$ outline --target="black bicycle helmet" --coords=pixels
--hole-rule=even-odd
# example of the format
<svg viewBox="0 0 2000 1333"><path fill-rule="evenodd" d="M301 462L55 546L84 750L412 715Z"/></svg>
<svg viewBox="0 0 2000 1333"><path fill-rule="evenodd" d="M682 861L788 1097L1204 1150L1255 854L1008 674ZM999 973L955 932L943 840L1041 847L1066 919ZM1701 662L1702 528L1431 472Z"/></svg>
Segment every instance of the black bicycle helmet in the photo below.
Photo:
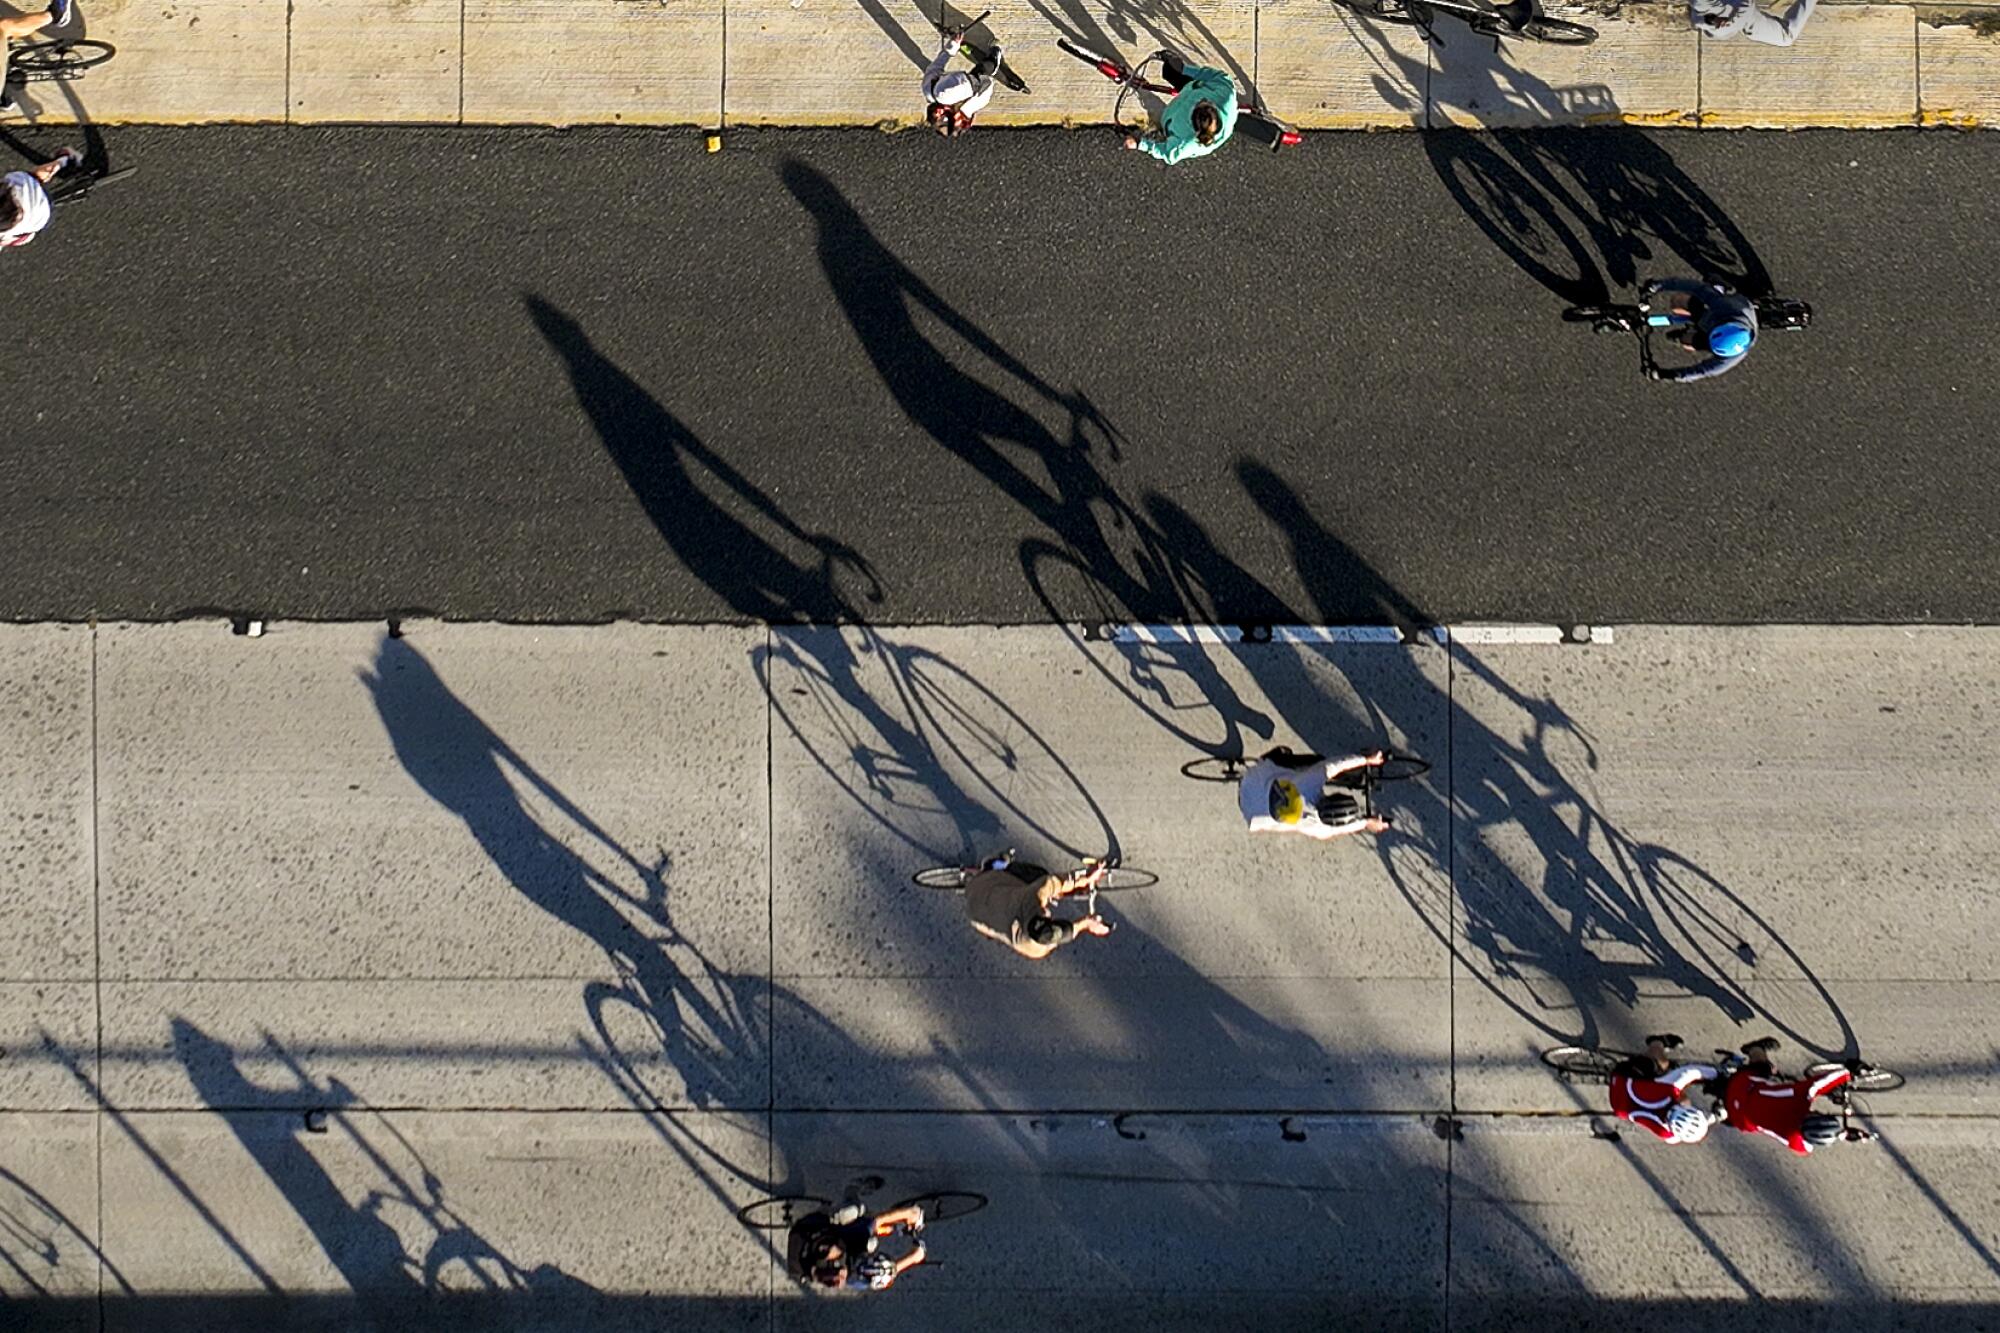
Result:
<svg viewBox="0 0 2000 1333"><path fill-rule="evenodd" d="M1806 1116L1802 1126L1802 1135L1806 1143L1813 1148L1823 1147L1840 1140L1843 1136L1843 1125L1839 1118L1830 1114L1814 1113Z"/></svg>
<svg viewBox="0 0 2000 1333"><path fill-rule="evenodd" d="M1323 794L1317 805L1318 816L1322 822L1335 825L1349 822L1362 816L1362 808L1358 800L1348 792L1328 791Z"/></svg>

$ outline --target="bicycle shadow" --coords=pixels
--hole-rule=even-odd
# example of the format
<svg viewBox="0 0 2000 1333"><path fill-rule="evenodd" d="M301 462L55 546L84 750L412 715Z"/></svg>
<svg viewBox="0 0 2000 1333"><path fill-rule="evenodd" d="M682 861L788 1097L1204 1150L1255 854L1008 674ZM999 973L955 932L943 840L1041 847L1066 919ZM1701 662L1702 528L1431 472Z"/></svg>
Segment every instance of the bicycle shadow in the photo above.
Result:
<svg viewBox="0 0 2000 1333"><path fill-rule="evenodd" d="M752 661L773 713L819 771L903 853L922 864L963 863L1016 843L1071 856L1119 854L1118 837L1105 813L1061 755L1002 694L939 651L896 642L871 629L815 628L784 632L768 647L753 650ZM1071 816L1062 827L1044 817L1053 786L1063 793L1053 804ZM1018 785L1030 773L1035 779L1024 791Z"/></svg>
<svg viewBox="0 0 2000 1333"><path fill-rule="evenodd" d="M1191 5L1178 0L1029 0L1031 9L1042 16L1058 34L1086 48L1117 58L1132 68L1159 49L1172 49L1192 63L1225 69L1246 102L1257 100L1253 75L1224 40ZM1139 94L1139 102L1155 119L1165 100L1152 93Z"/></svg>
<svg viewBox="0 0 2000 1333"><path fill-rule="evenodd" d="M244 1073L240 1053L179 1016L170 1024L174 1052L204 1104L211 1108L305 1225L364 1313L389 1322L408 1318L414 1297L448 1291L514 1292L573 1302L588 1298L595 1289L546 1262L528 1270L507 1257L444 1199L444 1184L387 1115L362 1108L359 1097L337 1077L319 1082L267 1031L258 1062L280 1066L292 1083L277 1090L254 1082ZM333 1163L352 1152L368 1165L373 1185L355 1201L352 1183L336 1175ZM301 1103L323 1109L328 1148L315 1148L316 1123L297 1112Z"/></svg>
<svg viewBox="0 0 2000 1333"><path fill-rule="evenodd" d="M1421 63L1398 51L1381 28L1350 16L1347 21L1375 57L1408 85L1426 89L1427 113L1433 124L1474 122L1479 128L1437 128L1422 137L1426 154L1446 191L1504 255L1568 305L1605 303L1646 276L1694 275L1728 283L1752 296L1769 294L1772 280L1745 233L1652 134L1626 123L1613 89L1601 83L1555 84L1514 63L1505 44L1480 36L1455 19L1443 17ZM1679 11L1648 13L1627 20L1682 25Z"/></svg>
<svg viewBox="0 0 2000 1333"><path fill-rule="evenodd" d="M736 1154L703 1132L702 1122L675 1114L680 1107L705 1111L762 1139L771 1090L774 1033L784 1031L787 1052L824 1068L852 1065L858 1057L852 1041L798 994L755 973L728 970L674 923L668 857L647 861L634 856L451 691L430 662L406 640L384 637L373 670L362 673L399 762L429 796L460 819L472 839L514 889L557 922L581 934L601 950L613 976L583 982L577 999L588 1025L576 1039L576 1057L594 1066L715 1198L733 1211L745 1190L779 1189L763 1153Z"/></svg>
<svg viewBox="0 0 2000 1333"><path fill-rule="evenodd" d="M1107 471L1122 458L1123 436L1083 392L1060 389L990 337L876 237L835 183L796 158L779 168L783 182L814 222L820 263L846 319L878 375L904 414L944 450L971 467L1036 522L1037 530L1017 547L1024 576L1049 599L1054 581L1069 580L1067 606L1095 605L1098 620L1175 617L1188 606L1242 593L1245 580L1220 580L1213 590L1190 585L1182 578L1188 563L1173 550L1176 542L1202 540L1189 519L1168 534L1123 496ZM1269 720L1240 701L1226 712L1233 737L1242 729L1269 736ZM1229 691L1218 674L1205 682L1217 700Z"/></svg>
<svg viewBox="0 0 2000 1333"><path fill-rule="evenodd" d="M1739 1026L1759 1017L1793 1040L1828 1056L1853 1053L1854 1031L1825 984L1746 898L1685 857L1627 834L1590 795L1584 783L1599 762L1591 736L1552 697L1519 689L1463 642L1450 648L1451 683L1414 700L1413 713L1435 713L1449 719L1454 838L1429 844L1431 858L1454 867L1450 902L1430 898L1435 881L1398 880L1412 908L1480 985L1549 1037L1594 1044L1601 1038L1595 1014L1609 1004L1631 1009L1660 992L1708 1001ZM1237 468L1245 492L1302 556L1342 545L1280 476L1246 459ZM1325 587L1320 565L1300 564L1308 599L1349 603L1358 590L1378 607L1377 619L1406 626L1430 622L1423 610L1369 571L1362 586ZM1748 986L1750 959L1784 960L1814 993L1822 1012L1810 1020L1776 1012ZM1466 681L1479 683L1490 696L1477 714L1458 702ZM1825 1020L1837 1029L1836 1046L1822 1046ZM1415 730L1414 717L1384 719L1402 730ZM1350 553L1349 571L1368 571L1358 554ZM1528 865L1540 865L1538 882L1524 878ZM1618 951L1626 961L1606 962L1599 954Z"/></svg>
<svg viewBox="0 0 2000 1333"><path fill-rule="evenodd" d="M752 623L855 619L862 604L881 601L882 587L867 560L833 535L804 531L764 492L661 405L658 400L597 349L573 318L531 292L522 300L537 329L561 359L573 389L604 447L669 550L700 580L724 598L735 613ZM734 509L711 497L716 488L736 499ZM852 592L841 585L844 573L857 583ZM795 557L783 544L812 553Z"/></svg>

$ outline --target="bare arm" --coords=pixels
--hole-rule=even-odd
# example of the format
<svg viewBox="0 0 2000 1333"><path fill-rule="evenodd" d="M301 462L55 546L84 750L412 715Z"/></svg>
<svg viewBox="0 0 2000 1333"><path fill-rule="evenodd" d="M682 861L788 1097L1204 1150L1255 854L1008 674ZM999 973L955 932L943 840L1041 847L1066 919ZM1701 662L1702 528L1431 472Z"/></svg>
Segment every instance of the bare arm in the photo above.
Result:
<svg viewBox="0 0 2000 1333"><path fill-rule="evenodd" d="M917 1205L903 1208L891 1209L876 1215L872 1222L874 1233L878 1236L887 1236L899 1227L909 1224L921 1224L923 1217L921 1209Z"/></svg>
<svg viewBox="0 0 2000 1333"><path fill-rule="evenodd" d="M1679 1067L1664 1075L1658 1080L1680 1090L1684 1090L1693 1083L1714 1079L1718 1072L1714 1067L1700 1064L1688 1064Z"/></svg>
<svg viewBox="0 0 2000 1333"><path fill-rule="evenodd" d="M1374 767L1382 765L1386 758L1386 752L1379 749L1368 754L1355 756L1336 761L1328 761L1326 765L1326 779L1331 780L1349 772L1365 767Z"/></svg>
<svg viewBox="0 0 2000 1333"><path fill-rule="evenodd" d="M31 13L8 16L0 19L0 39L13 40L30 35L48 26L54 15L49 11L38 11Z"/></svg>

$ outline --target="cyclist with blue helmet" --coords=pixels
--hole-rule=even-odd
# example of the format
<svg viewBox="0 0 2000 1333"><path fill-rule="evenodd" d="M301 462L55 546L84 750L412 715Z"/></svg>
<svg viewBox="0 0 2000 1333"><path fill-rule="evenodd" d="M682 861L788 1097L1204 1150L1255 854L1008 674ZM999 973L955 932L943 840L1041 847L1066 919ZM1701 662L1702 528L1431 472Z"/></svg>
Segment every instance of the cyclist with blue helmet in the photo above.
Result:
<svg viewBox="0 0 2000 1333"><path fill-rule="evenodd" d="M1645 309L1665 309L1686 321L1671 334L1703 359L1692 365L1666 370L1648 362L1647 375L1655 381L1691 382L1721 375L1739 364L1754 344L1758 328L1755 304L1750 299L1721 284L1671 280L1644 283L1638 294Z"/></svg>

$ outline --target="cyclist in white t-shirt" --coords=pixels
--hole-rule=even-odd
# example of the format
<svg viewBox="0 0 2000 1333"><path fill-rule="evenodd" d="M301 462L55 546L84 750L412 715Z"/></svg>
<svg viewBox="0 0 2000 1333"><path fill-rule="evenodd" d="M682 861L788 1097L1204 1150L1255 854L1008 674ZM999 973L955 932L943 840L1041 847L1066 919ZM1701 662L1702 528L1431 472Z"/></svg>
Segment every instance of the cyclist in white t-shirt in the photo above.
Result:
<svg viewBox="0 0 2000 1333"><path fill-rule="evenodd" d="M75 148L64 148L50 161L30 171L13 171L0 178L0 247L13 247L27 244L49 223L51 203L45 186L63 169L82 160L82 156Z"/></svg>
<svg viewBox="0 0 2000 1333"><path fill-rule="evenodd" d="M1354 792L1339 781L1342 775L1366 767L1382 765L1387 755L1382 750L1337 760L1294 754L1282 748L1270 751L1246 771L1239 786L1239 806L1251 832L1297 833L1323 840L1364 832L1382 833L1391 826L1386 817L1368 815Z"/></svg>

